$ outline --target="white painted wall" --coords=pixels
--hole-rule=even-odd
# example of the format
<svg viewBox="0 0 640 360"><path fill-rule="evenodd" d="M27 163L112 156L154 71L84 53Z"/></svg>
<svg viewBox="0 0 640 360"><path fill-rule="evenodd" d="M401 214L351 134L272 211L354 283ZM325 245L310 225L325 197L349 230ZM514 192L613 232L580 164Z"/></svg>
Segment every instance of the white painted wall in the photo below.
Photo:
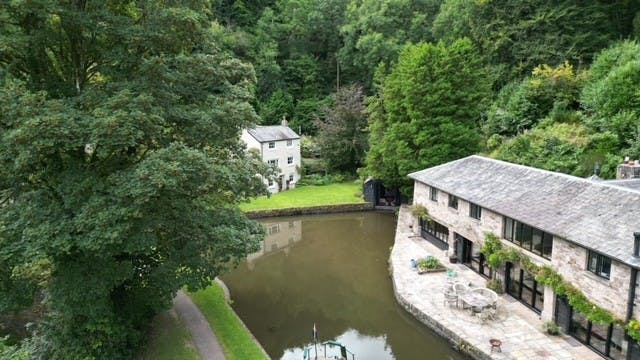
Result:
<svg viewBox="0 0 640 360"><path fill-rule="evenodd" d="M300 179L299 169L301 168L301 160L300 139L291 139L291 145L288 145L286 140L274 141L275 148L269 148L269 142L261 143L259 142L245 130L243 130L241 137L249 149L254 148L259 150L261 155L262 161L266 163L270 160L277 160L278 164L279 174L282 178L281 187L276 181L269 185L266 179L265 183L268 187L269 192L274 193L279 192L280 187L284 190L287 189L287 182L289 189L295 188L295 186ZM288 158L292 157L292 164L288 164Z"/></svg>

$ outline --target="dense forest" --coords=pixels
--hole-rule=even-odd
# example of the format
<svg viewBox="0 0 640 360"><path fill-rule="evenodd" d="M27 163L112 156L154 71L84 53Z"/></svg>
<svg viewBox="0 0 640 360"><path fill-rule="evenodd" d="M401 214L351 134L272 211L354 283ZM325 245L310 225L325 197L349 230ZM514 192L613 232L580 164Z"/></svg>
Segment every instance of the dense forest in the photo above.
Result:
<svg viewBox="0 0 640 360"><path fill-rule="evenodd" d="M330 171L359 172L362 177L375 176L391 186L409 186L405 174L477 152L500 159L580 176L591 176L595 165L601 169L600 177L614 177L615 167L625 156L640 158L640 52L636 40L640 33L640 3L636 1L464 0L286 0L257 2L228 0L217 2L216 13L230 51L255 66L258 83L254 105L263 124L276 124L285 115L293 128L325 145L319 150ZM326 120L338 99L362 99L366 120L333 116L331 124L342 131L327 131ZM363 89L364 97L343 87Z"/></svg>
<svg viewBox="0 0 640 360"><path fill-rule="evenodd" d="M640 158L640 2L633 0L176 0L32 0L0 2L0 295L0 316L30 308L42 316L21 346L0 346L3 355L47 359L94 358L131 358L142 339L150 318L169 305L176 291L186 284L197 289L255 248L264 231L240 212L236 204L266 191L255 174L269 175L269 169L245 151L238 141L239 130L252 124L278 124L284 116L292 128L304 135L305 151L322 158L327 171L379 178L387 185L408 189L407 173L476 153L523 164L586 177L598 166L602 177L612 177L616 166L625 156Z"/></svg>

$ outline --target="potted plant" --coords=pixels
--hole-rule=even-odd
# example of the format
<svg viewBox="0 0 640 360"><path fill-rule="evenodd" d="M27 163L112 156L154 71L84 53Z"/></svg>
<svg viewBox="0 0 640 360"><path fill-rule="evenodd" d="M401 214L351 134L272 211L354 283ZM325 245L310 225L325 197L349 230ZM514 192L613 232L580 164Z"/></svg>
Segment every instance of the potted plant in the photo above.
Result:
<svg viewBox="0 0 640 360"><path fill-rule="evenodd" d="M545 322L543 326L544 326L545 331L550 335L558 336L561 332L561 327L558 326L555 322L556 321L547 321L549 322Z"/></svg>
<svg viewBox="0 0 640 360"><path fill-rule="evenodd" d="M445 267L439 262L437 258L429 256L431 257L424 258L417 260L417 267L419 273L434 272L445 271Z"/></svg>

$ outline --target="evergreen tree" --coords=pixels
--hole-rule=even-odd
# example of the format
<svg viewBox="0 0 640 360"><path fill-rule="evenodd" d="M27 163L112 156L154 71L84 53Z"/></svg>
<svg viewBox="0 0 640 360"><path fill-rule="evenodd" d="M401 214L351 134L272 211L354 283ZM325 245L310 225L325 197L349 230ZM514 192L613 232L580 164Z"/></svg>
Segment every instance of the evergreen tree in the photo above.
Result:
<svg viewBox="0 0 640 360"><path fill-rule="evenodd" d="M362 174L383 180L386 185L392 187L403 186L407 195L411 182L405 177L408 173L430 167L475 153L480 150L479 120L490 92L491 84L475 49L469 40L461 39L446 47L443 43L409 45L401 52L398 62L384 80L379 96L372 100L369 106L371 117L370 132L370 148Z"/></svg>

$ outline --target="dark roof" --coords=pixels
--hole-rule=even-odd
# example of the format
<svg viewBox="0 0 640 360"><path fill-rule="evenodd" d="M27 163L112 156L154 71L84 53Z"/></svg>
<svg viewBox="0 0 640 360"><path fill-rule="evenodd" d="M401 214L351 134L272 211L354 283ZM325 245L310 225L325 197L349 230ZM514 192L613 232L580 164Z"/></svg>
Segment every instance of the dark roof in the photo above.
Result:
<svg viewBox="0 0 640 360"><path fill-rule="evenodd" d="M284 140L294 139L298 139L301 137L287 126L277 125L272 126L257 126L252 129L247 129L248 133L255 138L258 142L266 142Z"/></svg>
<svg viewBox="0 0 640 360"><path fill-rule="evenodd" d="M587 248L600 252L627 264L639 264L630 257L633 251L634 233L640 231L640 191L604 181L592 181L564 174L518 165L475 155L410 174L410 178L437 188L496 212L566 239Z"/></svg>

